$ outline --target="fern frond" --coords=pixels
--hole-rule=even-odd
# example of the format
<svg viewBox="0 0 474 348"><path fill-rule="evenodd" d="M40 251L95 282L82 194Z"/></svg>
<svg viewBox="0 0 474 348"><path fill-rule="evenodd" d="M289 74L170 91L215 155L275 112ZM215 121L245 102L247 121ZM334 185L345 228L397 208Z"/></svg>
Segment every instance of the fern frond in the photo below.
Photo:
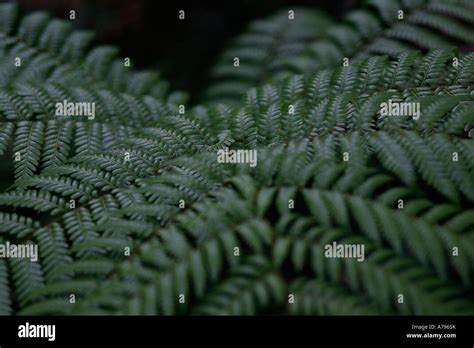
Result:
<svg viewBox="0 0 474 348"><path fill-rule="evenodd" d="M217 81L209 87L205 101L218 101L237 100L246 89L284 78L293 73L306 73L315 72L324 68L342 65L343 58L348 58L351 65L353 60L357 62L376 54L383 54L394 55L416 49L428 50L450 46L450 39L465 43L472 43L473 31L464 22L474 18L474 10L467 4L448 1L444 4L440 4L438 0L416 1L396 1L387 2L381 1L370 1L361 9L356 9L345 16L343 24L329 25L322 25L322 33L311 41L306 41L300 50L295 51L295 55L290 55L263 79L252 79L250 85L243 85L239 83L232 84L230 80L240 79L248 80L255 75L256 63L248 62L246 68L252 72L246 76L244 69L232 68L230 57L226 56L225 62L219 62L216 67L216 72L225 67L226 74L221 74L223 81ZM235 44L235 57L238 52L239 42ZM403 18L399 18L399 11L403 11ZM251 42L257 48L259 43Z"/></svg>
<svg viewBox="0 0 474 348"><path fill-rule="evenodd" d="M117 92L125 92L138 95L148 94L161 99L165 99L167 92L167 84L159 78L159 74L155 72L136 72L124 64L124 60L117 58L118 48L109 46L101 46L90 50L89 46L94 36L91 32L83 31L71 31L71 25L68 21L59 19L52 19L45 12L33 12L20 19L17 5L12 3L1 4L2 24L0 28L0 43L6 43L4 55L8 64L0 67L0 85L7 86L17 82L35 82L44 81L62 83L66 85L87 86L92 84L98 87L109 88ZM19 57L23 60L21 67L14 68L14 57Z"/></svg>

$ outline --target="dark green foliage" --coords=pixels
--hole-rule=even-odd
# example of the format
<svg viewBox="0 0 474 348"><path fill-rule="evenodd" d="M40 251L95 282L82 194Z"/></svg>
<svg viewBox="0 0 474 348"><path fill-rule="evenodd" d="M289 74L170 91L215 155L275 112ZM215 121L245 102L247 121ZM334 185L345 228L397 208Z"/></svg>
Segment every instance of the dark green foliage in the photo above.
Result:
<svg viewBox="0 0 474 348"><path fill-rule="evenodd" d="M308 43L319 38L331 23L328 16L317 11L303 8L295 8L281 11L264 20L258 20L252 23L247 32L236 38L228 49L220 56L212 73L212 77L215 81L209 89L205 91L204 98L230 102L237 96L248 89L269 80L271 76L279 77L280 72L288 60L294 59L304 51ZM298 20L288 20L293 14L288 11L293 11ZM234 66L235 57L239 58L239 68Z"/></svg>
<svg viewBox="0 0 474 348"><path fill-rule="evenodd" d="M280 14L254 25L222 59L246 53L254 64L241 81L228 70L221 73L233 79L228 90L219 82L205 92L209 99L234 96L245 90L240 103L202 105L180 112L180 94L164 99L139 71L122 75L109 49L86 50L85 34L70 34L66 24L41 14L26 15L19 25L17 6L0 5L0 130L0 155L10 178L0 198L0 243L36 243L39 247L39 262L22 259L0 259L0 314L163 314L235 315L278 314L328 315L405 314L474 314L474 141L474 54L438 47L455 40L469 43L473 8L467 1L373 1L348 15L343 26L312 22L323 15L296 9L295 17L304 12L304 26L314 23L303 36L299 24L286 30ZM1 68L19 49L28 51L30 59L44 59L44 68L36 63L38 80L8 74ZM94 120L55 117L55 104L63 100L95 102L97 115ZM324 246L333 242L365 245L365 260L325 258ZM258 150L258 165L217 163L217 153L224 148ZM420 118L382 116L381 103L392 101L421 103ZM280 67L298 65L300 75L281 73ZM406 20L401 24L392 16L403 7ZM346 68L339 62L342 56L356 57ZM302 57L308 62L303 67L290 61ZM92 81L76 83L85 73ZM277 58L270 67L265 61L275 54ZM72 78L57 82L58 73Z"/></svg>
<svg viewBox="0 0 474 348"><path fill-rule="evenodd" d="M167 90L167 83L159 79L159 75L155 72L136 72L124 66L124 60L117 57L118 49L112 46L104 46L93 48L89 47L94 37L93 33L85 31L72 31L70 23L65 20L53 19L45 12L36 12L20 17L18 7L14 3L0 4L0 54L2 58L0 65L0 86L7 86L13 83L19 82L23 83L43 81L48 82L60 82L67 85L82 86L94 86L98 88L108 88L117 92L125 92L141 96L147 94L162 98L166 96ZM21 59L21 69L12 69L17 57Z"/></svg>
<svg viewBox="0 0 474 348"><path fill-rule="evenodd" d="M312 10L294 8L296 20L288 22L288 11L283 11L263 21L259 20L252 24L248 31L237 39L229 49L221 56L212 73L215 82L205 91L203 101L222 102L237 101L248 88L298 73L310 73L324 68L343 65L343 58L348 58L351 64L376 55L394 55L413 49L427 50L450 46L450 39L462 45L474 43L474 8L471 3L454 0L366 0L363 7L352 11L344 17L342 23L330 25L327 20L315 19ZM234 57L240 57L240 67L234 67L233 61ZM284 35L278 35L278 28L283 28ZM403 11L403 20L399 19L399 10ZM288 40L295 46L288 49ZM376 65L367 68L376 69Z"/></svg>

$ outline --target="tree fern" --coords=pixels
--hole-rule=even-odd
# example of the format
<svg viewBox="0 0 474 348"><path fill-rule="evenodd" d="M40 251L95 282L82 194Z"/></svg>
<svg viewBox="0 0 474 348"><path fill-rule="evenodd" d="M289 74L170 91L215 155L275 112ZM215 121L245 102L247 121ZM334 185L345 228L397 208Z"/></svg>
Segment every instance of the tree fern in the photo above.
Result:
<svg viewBox="0 0 474 348"><path fill-rule="evenodd" d="M375 54L394 55L413 49L427 50L450 46L450 40L466 43L472 43L473 33L469 25L474 17L472 6L452 0L442 2L438 0L406 1L366 1L365 7L350 12L344 19L344 24L320 25L322 32L310 42L306 43L302 51L296 50L275 61L273 70L263 79L255 79L258 63L243 60L241 66L233 67L231 59L237 56L243 44L238 41L223 56L216 66L213 75L220 78L207 91L205 100L216 101L238 100L240 96L246 89L267 82L277 80L295 73L305 73L314 72L324 68L343 65L343 58L347 58L350 64L372 56ZM273 16L292 25L285 13L278 13ZM309 11L302 9L295 9L295 13L305 17ZM263 40L264 34L253 33L251 29L247 35L256 35ZM302 34L306 31L295 26L295 31L299 30ZM250 81L251 85L242 83L238 80ZM249 70L253 71L248 77L244 74Z"/></svg>
<svg viewBox="0 0 474 348"><path fill-rule="evenodd" d="M100 88L109 88L115 91L141 95L149 94L161 98L165 97L167 92L167 84L161 80L156 72L130 72L123 59L117 58L118 48L111 46L105 46L88 49L94 36L91 32L83 31L72 31L70 23L66 20L52 19L45 12L34 12L20 18L17 4L7 3L0 6L0 15L3 24L0 33L0 51L3 57L0 67L0 86L6 86L16 82L31 82L35 81L60 82L66 85L87 86L94 85ZM15 58L21 58L21 65L15 69Z"/></svg>
<svg viewBox="0 0 474 348"><path fill-rule="evenodd" d="M322 15L297 9L294 14L304 19L286 32L287 11L253 25L222 58L225 65L237 53L243 66L239 73L217 66L218 83L203 92L208 101L226 97L233 103L201 105L185 110L179 93L166 98L154 74L125 71L113 48L101 47L88 52L89 34L72 32L66 23L36 12L19 19L17 6L0 6L0 117L0 152L8 178L0 199L0 242L38 244L39 262L22 259L0 260L0 314L39 315L43 314L218 315L293 314L317 315L366 314L473 314L474 224L473 90L474 54L440 46L470 41L471 4L457 1L373 1L347 15L339 26L312 22ZM95 120L57 118L54 105L64 100L94 102L98 111ZM325 257L325 246L334 243L364 245L364 261ZM420 118L383 116L380 105L387 101L420 103ZM217 152L221 150L257 150L258 165L218 163ZM21 53L28 63L22 71L11 71L11 58ZM395 14L402 8L405 20L399 22ZM350 65L342 66L342 57L350 58ZM241 102L235 102L235 92L242 93ZM237 80L227 85L226 77ZM312 30L303 33L301 25Z"/></svg>
<svg viewBox="0 0 474 348"><path fill-rule="evenodd" d="M203 93L205 99L218 99L224 101L231 101L242 92L269 79L273 75L278 73L283 63L290 57L297 57L304 49L309 42L321 36L325 30L331 23L327 16L320 12L303 8L294 8L281 11L265 19L253 22L245 33L235 39L228 49L221 55L211 73L212 77L215 81L211 87ZM239 58L238 66L234 66L234 58Z"/></svg>

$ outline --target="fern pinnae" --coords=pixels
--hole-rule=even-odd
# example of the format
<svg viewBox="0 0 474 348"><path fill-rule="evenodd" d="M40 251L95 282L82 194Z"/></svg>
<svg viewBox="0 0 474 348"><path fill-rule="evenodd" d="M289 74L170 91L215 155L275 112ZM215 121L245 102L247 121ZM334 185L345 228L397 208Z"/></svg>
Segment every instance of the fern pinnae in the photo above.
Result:
<svg viewBox="0 0 474 348"><path fill-rule="evenodd" d="M199 314L434 314L473 314L472 277L474 267L472 171L474 167L472 136L472 83L474 55L463 52L472 40L473 7L468 1L408 0L371 0L345 16L339 25L318 12L297 7L293 23L288 9L255 23L231 45L211 71L214 81L201 95L208 105L187 106L185 93L168 93L167 84L157 72L138 72L125 65L114 46L89 47L94 36L87 31L72 31L69 24L40 12L20 17L16 5L0 5L0 74L0 153L13 164L12 186L0 195L0 241L37 243L40 257L37 263L9 260L0 262L0 313L29 315L120 314L148 315ZM96 103L97 119L58 119L54 107L64 101ZM218 163L217 151L227 148L257 150L258 166ZM364 261L325 257L324 248L331 243L364 245ZM388 102L421 104L420 119L382 115L382 104ZM10 68L15 57L22 58L21 69ZM72 289L80 300L73 304L67 300ZM289 291L296 295L296 302L286 306ZM183 304L176 300L181 294L187 299Z"/></svg>

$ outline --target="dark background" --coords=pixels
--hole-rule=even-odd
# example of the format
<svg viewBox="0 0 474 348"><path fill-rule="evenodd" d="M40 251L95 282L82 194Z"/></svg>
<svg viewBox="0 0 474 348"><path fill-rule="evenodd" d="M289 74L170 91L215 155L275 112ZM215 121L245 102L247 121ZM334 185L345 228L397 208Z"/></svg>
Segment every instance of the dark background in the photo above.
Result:
<svg viewBox="0 0 474 348"><path fill-rule="evenodd" d="M323 9L330 15L337 18L357 5L358 0L301 0L297 1L281 0L223 0L217 1L147 0L18 0L22 11L44 10L59 18L68 18L70 9L76 10L76 19L73 23L76 28L92 30L96 35L96 44L112 44L120 47L122 56L130 57L137 68L157 68L171 84L172 91L178 89L188 91L195 95L206 85L208 72L218 56L226 47L232 38L243 32L250 21L267 16L279 9L298 6L317 7ZM185 21L178 19L178 12L181 8L186 11Z"/></svg>

